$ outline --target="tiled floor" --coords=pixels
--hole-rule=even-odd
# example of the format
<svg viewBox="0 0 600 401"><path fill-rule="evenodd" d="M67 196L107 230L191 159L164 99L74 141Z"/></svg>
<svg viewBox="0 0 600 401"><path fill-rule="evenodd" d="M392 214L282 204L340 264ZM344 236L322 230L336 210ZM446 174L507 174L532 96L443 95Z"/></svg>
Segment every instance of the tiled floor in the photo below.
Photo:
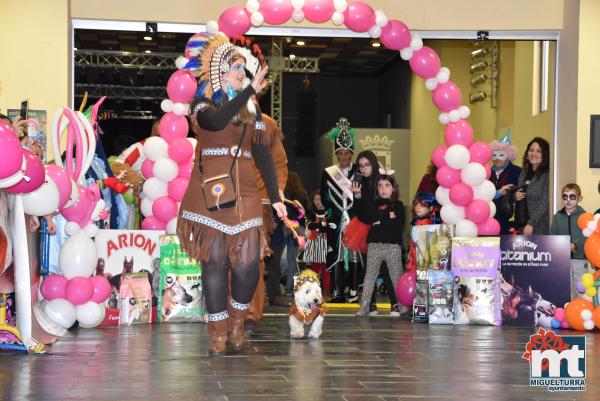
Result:
<svg viewBox="0 0 600 401"><path fill-rule="evenodd" d="M36 356L0 354L0 399L5 400L201 400L243 401L262 400L348 400L482 400L600 400L600 334L587 334L587 391L583 393L555 393L528 387L529 370L527 362L521 358L525 343L534 330L528 329L464 326L428 326L388 317L362 318L334 313L326 318L324 334L321 340L290 340L285 309L281 308L280 314L267 316L242 353L219 357L206 357L208 338L205 324L167 324L156 326L113 327L100 330L76 330L56 345L52 355Z"/></svg>

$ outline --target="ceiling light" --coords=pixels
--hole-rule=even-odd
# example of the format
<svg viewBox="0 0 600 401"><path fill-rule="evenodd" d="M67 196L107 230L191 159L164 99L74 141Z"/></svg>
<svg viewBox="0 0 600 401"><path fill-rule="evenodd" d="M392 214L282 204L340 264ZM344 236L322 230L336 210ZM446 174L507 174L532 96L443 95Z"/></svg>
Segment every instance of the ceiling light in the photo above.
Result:
<svg viewBox="0 0 600 401"><path fill-rule="evenodd" d="M300 40L295 43L299 46L304 46L305 44L305 42L301 40Z"/></svg>
<svg viewBox="0 0 600 401"><path fill-rule="evenodd" d="M372 44L372 48L373 47L377 48L381 46L382 45L378 42L373 42Z"/></svg>
<svg viewBox="0 0 600 401"><path fill-rule="evenodd" d="M291 60L293 60L297 57L293 54L290 54L289 59Z"/></svg>
<svg viewBox="0 0 600 401"><path fill-rule="evenodd" d="M145 53L149 54L153 51L150 50L145 50Z"/></svg>
<svg viewBox="0 0 600 401"><path fill-rule="evenodd" d="M481 71L487 68L488 67L488 63L484 61L481 61L475 64L471 64L469 68L471 73L478 72L476 71Z"/></svg>
<svg viewBox="0 0 600 401"><path fill-rule="evenodd" d="M487 93L481 91L474 94L470 94L469 99L471 103L475 103L483 101L488 97Z"/></svg>
<svg viewBox="0 0 600 401"><path fill-rule="evenodd" d="M487 49L485 48L480 48L470 52L471 58L475 59L478 58L486 56L489 53Z"/></svg>
<svg viewBox="0 0 600 401"><path fill-rule="evenodd" d="M144 40L149 41L153 40L152 39L152 37L150 36L144 36Z"/></svg>
<svg viewBox="0 0 600 401"><path fill-rule="evenodd" d="M470 81L472 86L475 87L483 83L488 80L488 76L485 74L479 74L471 79Z"/></svg>

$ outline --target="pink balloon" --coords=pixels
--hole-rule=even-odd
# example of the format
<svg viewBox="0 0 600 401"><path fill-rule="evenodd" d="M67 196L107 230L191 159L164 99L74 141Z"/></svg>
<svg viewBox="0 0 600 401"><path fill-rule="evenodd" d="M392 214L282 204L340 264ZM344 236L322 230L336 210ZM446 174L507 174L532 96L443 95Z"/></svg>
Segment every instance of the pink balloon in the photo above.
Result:
<svg viewBox="0 0 600 401"><path fill-rule="evenodd" d="M477 224L485 222L490 218L490 207L488 202L484 200L479 199L475 199L467 205L465 209L465 213L466 217L474 223Z"/></svg>
<svg viewBox="0 0 600 401"><path fill-rule="evenodd" d="M447 146L442 145L435 147L432 153L432 161L434 165L438 168L440 168L447 165L444 157L447 149Z"/></svg>
<svg viewBox="0 0 600 401"><path fill-rule="evenodd" d="M396 286L396 293L398 302L403 305L407 307L412 307L414 300L415 296L416 280L416 270L412 269L404 273L399 279Z"/></svg>
<svg viewBox="0 0 600 401"><path fill-rule="evenodd" d="M375 23L375 14L371 6L363 2L357 1L349 4L344 13L344 24L351 30L357 32L367 32Z"/></svg>
<svg viewBox="0 0 600 401"><path fill-rule="evenodd" d="M153 216L159 220L166 222L177 216L177 212L178 210L176 202L168 196L164 196L158 198L153 202L152 209Z"/></svg>
<svg viewBox="0 0 600 401"><path fill-rule="evenodd" d="M193 155L194 149L191 143L185 138L180 138L174 140L169 143L168 151L169 157L177 163L181 164L190 160Z"/></svg>
<svg viewBox="0 0 600 401"><path fill-rule="evenodd" d="M180 165L179 166L179 172L178 177L183 178L190 179L191 177L194 166L194 162L195 161L191 160L187 162Z"/></svg>
<svg viewBox="0 0 600 401"><path fill-rule="evenodd" d="M561 326L561 328L567 329L570 328L569 323L565 320L560 322Z"/></svg>
<svg viewBox="0 0 600 401"><path fill-rule="evenodd" d="M426 79L435 77L439 71L441 66L441 62L439 57L435 51L427 46L423 46L420 50L414 52L412 57L409 62L409 64L413 72L420 77Z"/></svg>
<svg viewBox="0 0 600 401"><path fill-rule="evenodd" d="M472 187L462 182L460 182L455 184L450 188L449 195L450 200L456 205L461 206L465 206L469 204L473 199L473 191Z"/></svg>
<svg viewBox="0 0 600 401"><path fill-rule="evenodd" d="M478 235L499 235L501 230L501 229L500 225L496 219L492 218L487 219L481 223L477 224L478 231Z"/></svg>
<svg viewBox="0 0 600 401"><path fill-rule="evenodd" d="M445 141L449 147L456 144L462 145L468 148L472 144L473 136L473 129L469 123L465 120L461 119L456 122L451 122L446 125L444 131L444 135Z"/></svg>
<svg viewBox="0 0 600 401"><path fill-rule="evenodd" d="M315 23L323 23L329 20L332 16L335 11L334 3L333 0L305 0L304 6L302 9L304 13L304 17L309 21Z"/></svg>
<svg viewBox="0 0 600 401"><path fill-rule="evenodd" d="M74 277L67 282L66 289L66 299L74 305L81 305L91 300L93 293L93 285L87 277Z"/></svg>
<svg viewBox="0 0 600 401"><path fill-rule="evenodd" d="M448 81L442 84L438 84L432 92L432 97L434 105L440 110L444 112L450 112L451 110L458 109L460 106L462 98L462 94L459 88L452 81Z"/></svg>
<svg viewBox="0 0 600 401"><path fill-rule="evenodd" d="M45 278L43 281L40 289L43 297L49 301L58 298L66 298L66 288L68 280L64 276L60 275L52 274Z"/></svg>
<svg viewBox="0 0 600 401"><path fill-rule="evenodd" d="M220 16L218 20L219 29L229 37L243 35L251 28L251 23L249 15L243 6L232 6L225 10Z"/></svg>
<svg viewBox="0 0 600 401"><path fill-rule="evenodd" d="M491 159L492 153L490 145L482 141L476 141L469 147L470 157L470 162L477 162L486 165Z"/></svg>
<svg viewBox="0 0 600 401"><path fill-rule="evenodd" d="M290 19L292 15L293 11L293 7L290 0L260 0L260 6L259 11L264 17L264 21L269 24L273 25L277 25L282 24Z"/></svg>
<svg viewBox="0 0 600 401"><path fill-rule="evenodd" d="M24 178L21 181L14 185L3 189L9 193L18 194L24 194L33 192L43 184L45 179L45 171L41 160L28 149L23 149L23 156L26 161L26 167L24 173L24 177L28 177L29 181Z"/></svg>
<svg viewBox="0 0 600 401"><path fill-rule="evenodd" d="M11 126L2 120L0 120L0 160L2 161L0 164L0 180L10 177L18 172L21 168L23 160L23 149L17 136Z"/></svg>
<svg viewBox="0 0 600 401"><path fill-rule="evenodd" d="M443 166L439 168L436 174L436 179L440 186L450 189L454 185L461 181L460 172L461 171L453 169L448 166Z"/></svg>
<svg viewBox="0 0 600 401"><path fill-rule="evenodd" d="M153 170L154 162L148 159L147 159L142 162L141 170L142 174L145 179L148 179L154 176Z"/></svg>
<svg viewBox="0 0 600 401"><path fill-rule="evenodd" d="M165 230L166 228L166 223L162 221L159 220L153 216L148 216L142 221L141 228L144 230Z"/></svg>
<svg viewBox="0 0 600 401"><path fill-rule="evenodd" d="M73 182L64 169L54 164L43 165L47 176L49 176L55 183L59 191L59 205L58 210L62 209L69 200L72 192L72 188Z"/></svg>
<svg viewBox="0 0 600 401"><path fill-rule="evenodd" d="M89 222L97 202L100 198L100 192L97 184L93 184L85 188L78 185L78 190L79 198L77 202L70 207L61 209L60 212L68 221L75 222L79 224L81 228L84 228Z"/></svg>
<svg viewBox="0 0 600 401"><path fill-rule="evenodd" d="M197 80L190 71L184 70L178 70L171 75L167 83L167 92L170 99L176 103L187 103L191 101L195 94L197 87Z"/></svg>
<svg viewBox="0 0 600 401"><path fill-rule="evenodd" d="M187 120L185 116L180 116L176 115L172 112L164 114L160 121L159 126L160 137L169 142L175 139L182 138L186 138L188 133L189 127Z"/></svg>
<svg viewBox="0 0 600 401"><path fill-rule="evenodd" d="M392 19L381 29L380 41L385 47L391 50L400 50L410 46L411 38L410 30L403 22Z"/></svg>
<svg viewBox="0 0 600 401"><path fill-rule="evenodd" d="M555 310L554 317L557 321L562 322L564 319L565 321L565 312L564 308L558 308Z"/></svg>
<svg viewBox="0 0 600 401"><path fill-rule="evenodd" d="M189 184L189 180L185 178L178 177L168 183L168 194L174 201L178 202L182 201L187 189Z"/></svg>
<svg viewBox="0 0 600 401"><path fill-rule="evenodd" d="M89 278L93 288L92 298L91 299L93 302L100 303L104 302L109 297L111 290L111 286L108 280L104 276L100 276L96 275Z"/></svg>

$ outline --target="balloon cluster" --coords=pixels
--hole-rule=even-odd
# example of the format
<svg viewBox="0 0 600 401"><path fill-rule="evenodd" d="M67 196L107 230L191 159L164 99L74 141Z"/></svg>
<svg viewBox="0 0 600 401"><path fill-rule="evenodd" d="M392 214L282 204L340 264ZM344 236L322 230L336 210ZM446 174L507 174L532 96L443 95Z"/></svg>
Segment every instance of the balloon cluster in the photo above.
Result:
<svg viewBox="0 0 600 401"><path fill-rule="evenodd" d="M577 223L583 234L587 238L584 247L584 253L589 262L594 266L600 267L600 228L598 223L600 220L600 214L594 215L590 213L583 213L578 219Z"/></svg>
<svg viewBox="0 0 600 401"><path fill-rule="evenodd" d="M566 329L570 328L569 324L566 318L566 313L564 308L557 308L555 310L553 319L551 321L551 327L555 329L562 328Z"/></svg>
<svg viewBox="0 0 600 401"><path fill-rule="evenodd" d="M593 274L589 273L582 275L581 279L577 286L578 292L586 295L592 299L595 306L598 306L598 287L600 287L600 280L598 280L598 275L600 275L600 272L597 272L596 278Z"/></svg>
<svg viewBox="0 0 600 401"><path fill-rule="evenodd" d="M145 218L142 222L142 229L149 230L166 230L170 234L176 234L176 228L178 209L188 187L193 167L194 150L197 143L195 138L187 138L189 127L186 117L189 112L189 103L193 98L197 88L197 80L191 71L180 69L171 75L167 84L167 91L169 98L162 101L161 108L166 114L160 119L159 128L160 137L151 137L146 140L143 147L146 158L142 165L142 174L146 180L143 186L141 206L141 212ZM178 60L176 65L181 69L185 64Z"/></svg>

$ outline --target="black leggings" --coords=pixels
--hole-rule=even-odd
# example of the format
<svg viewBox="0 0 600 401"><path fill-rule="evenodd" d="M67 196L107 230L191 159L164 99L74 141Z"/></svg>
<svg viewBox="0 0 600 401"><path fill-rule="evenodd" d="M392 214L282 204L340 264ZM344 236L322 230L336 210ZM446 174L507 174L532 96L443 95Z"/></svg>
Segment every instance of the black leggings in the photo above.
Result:
<svg viewBox="0 0 600 401"><path fill-rule="evenodd" d="M251 303L259 277L259 265L260 239L258 230L254 230L237 251L239 255L234 266L227 252L227 234L223 234L213 240L210 251L210 259L202 265L202 281L207 310L209 314L219 313L227 310L229 284L228 279L229 275L228 271L231 267L231 297L236 301L242 304Z"/></svg>

